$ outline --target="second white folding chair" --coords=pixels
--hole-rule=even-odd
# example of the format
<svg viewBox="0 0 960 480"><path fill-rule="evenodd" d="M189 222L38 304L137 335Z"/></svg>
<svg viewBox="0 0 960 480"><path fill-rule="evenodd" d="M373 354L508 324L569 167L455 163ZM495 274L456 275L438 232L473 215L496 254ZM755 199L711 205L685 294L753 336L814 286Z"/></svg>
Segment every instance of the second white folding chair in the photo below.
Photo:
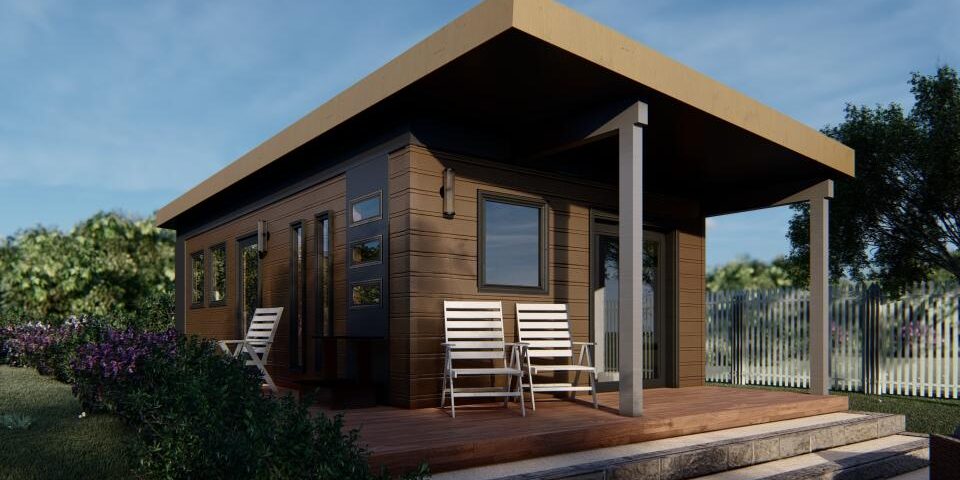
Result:
<svg viewBox="0 0 960 480"><path fill-rule="evenodd" d="M523 348L523 359L527 369L527 387L530 392L532 409L536 410L535 392L571 392L575 398L576 392L591 392L593 396L593 406L598 409L596 372L589 349L593 344L589 342L572 342L566 304L524 303L516 303L516 310L518 338ZM535 383L535 375L544 373L555 374L559 372L576 372L574 382ZM578 384L581 372L589 376L589 386ZM575 345L580 347L576 363L573 362L573 349Z"/></svg>

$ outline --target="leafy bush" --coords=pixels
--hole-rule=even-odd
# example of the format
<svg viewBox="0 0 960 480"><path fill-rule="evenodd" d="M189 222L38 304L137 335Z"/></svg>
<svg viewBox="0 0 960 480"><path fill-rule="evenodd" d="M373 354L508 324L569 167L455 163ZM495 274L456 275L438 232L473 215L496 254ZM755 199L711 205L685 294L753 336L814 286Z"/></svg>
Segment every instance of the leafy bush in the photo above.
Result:
<svg viewBox="0 0 960 480"><path fill-rule="evenodd" d="M14 327L3 327L0 331L0 359L15 366L28 366L36 368L41 374L52 375L62 382L71 382L73 371L72 363L78 347L95 338L102 327L99 323L73 319L56 327L39 323L30 323Z"/></svg>
<svg viewBox="0 0 960 480"><path fill-rule="evenodd" d="M75 391L86 409L115 412L136 429L140 441L137 448L142 476L153 478L304 478L359 479L378 478L369 471L366 452L360 445L357 431L344 433L341 417L311 417L306 407L311 401L300 403L288 396L278 399L262 396L258 370L243 365L243 361L219 353L215 343L194 337L184 337L171 330L163 333L144 333L131 330L120 332L107 329L98 341L80 347L74 363Z"/></svg>

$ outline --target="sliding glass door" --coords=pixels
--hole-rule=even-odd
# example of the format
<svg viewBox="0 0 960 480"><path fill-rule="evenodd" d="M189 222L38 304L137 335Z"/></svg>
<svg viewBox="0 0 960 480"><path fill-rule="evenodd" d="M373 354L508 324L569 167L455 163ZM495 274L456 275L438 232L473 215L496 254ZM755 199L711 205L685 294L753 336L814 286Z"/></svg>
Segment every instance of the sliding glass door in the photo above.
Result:
<svg viewBox="0 0 960 480"><path fill-rule="evenodd" d="M598 216L593 220L591 263L592 316L591 320L595 350L595 359L601 382L617 382L619 369L619 244L616 217ZM664 291L664 234L645 230L643 245L644 264L643 279L643 367L645 387L665 386L664 364L665 360Z"/></svg>

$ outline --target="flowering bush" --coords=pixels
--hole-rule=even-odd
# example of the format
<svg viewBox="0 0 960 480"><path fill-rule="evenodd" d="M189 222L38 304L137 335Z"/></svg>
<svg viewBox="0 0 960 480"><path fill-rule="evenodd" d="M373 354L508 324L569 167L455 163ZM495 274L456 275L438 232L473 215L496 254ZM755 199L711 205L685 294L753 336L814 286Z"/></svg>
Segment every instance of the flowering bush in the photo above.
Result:
<svg viewBox="0 0 960 480"><path fill-rule="evenodd" d="M86 342L101 329L98 323L72 318L57 327L37 322L5 327L0 332L0 358L15 366L30 366L36 368L40 373L54 376L61 381L68 382L72 381L72 360L78 346Z"/></svg>
<svg viewBox="0 0 960 480"><path fill-rule="evenodd" d="M87 411L107 411L122 417L137 433L138 441L134 448L138 458L139 476L146 478L272 478L371 479L388 477L371 473L356 431L344 432L341 417L312 416L307 410L310 400L299 402L288 396L277 400L261 393L261 381L258 369L245 366L244 360L221 354L213 341L182 335L173 329L157 332L111 327L108 322L75 319L58 326L36 323L0 327L0 357L15 365L32 366L73 385L73 391ZM419 478L426 474L424 469L408 478Z"/></svg>
<svg viewBox="0 0 960 480"><path fill-rule="evenodd" d="M174 328L161 333L137 331L131 328L121 331L106 327L101 333L99 339L78 346L71 364L74 381L73 391L85 408L93 409L116 410L116 405L110 404L111 396L118 389L122 391L129 388L131 384L141 381L145 373L140 370L144 363L156 357L169 359L177 355L179 334Z"/></svg>

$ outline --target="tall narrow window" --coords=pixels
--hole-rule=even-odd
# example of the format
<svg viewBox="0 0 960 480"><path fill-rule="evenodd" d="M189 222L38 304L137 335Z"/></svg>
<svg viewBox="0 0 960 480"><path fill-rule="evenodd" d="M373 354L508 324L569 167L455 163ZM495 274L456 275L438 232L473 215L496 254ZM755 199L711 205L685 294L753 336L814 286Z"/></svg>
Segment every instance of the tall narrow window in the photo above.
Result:
<svg viewBox="0 0 960 480"><path fill-rule="evenodd" d="M305 291L304 270L305 261L304 248L304 232L302 223L298 222L291 225L290 278L290 310L291 314L290 321L290 369L302 369L304 365L304 345L306 332L304 328L305 306L304 295Z"/></svg>
<svg viewBox="0 0 960 480"><path fill-rule="evenodd" d="M497 196L481 193L479 219L480 260L479 277L481 288L521 291L547 291L546 254L546 223L545 204L536 200L502 196Z"/></svg>
<svg viewBox="0 0 960 480"><path fill-rule="evenodd" d="M221 305L225 304L226 298L226 247L224 243L210 248L211 262L211 274L212 278L211 287L211 296L210 301L211 305L216 304Z"/></svg>
<svg viewBox="0 0 960 480"><path fill-rule="evenodd" d="M191 254L192 288L191 302L193 307L199 307L203 306L204 300L204 288L205 284L204 267L204 253L201 251Z"/></svg>
<svg viewBox="0 0 960 480"><path fill-rule="evenodd" d="M254 313L255 309L259 307L259 256L257 238L256 233L238 241L238 309L239 315L238 324L241 336L245 335Z"/></svg>
<svg viewBox="0 0 960 480"><path fill-rule="evenodd" d="M316 220L317 262L316 274L317 306L316 331L326 335L333 335L333 305L332 246L331 215L328 211L318 216Z"/></svg>

